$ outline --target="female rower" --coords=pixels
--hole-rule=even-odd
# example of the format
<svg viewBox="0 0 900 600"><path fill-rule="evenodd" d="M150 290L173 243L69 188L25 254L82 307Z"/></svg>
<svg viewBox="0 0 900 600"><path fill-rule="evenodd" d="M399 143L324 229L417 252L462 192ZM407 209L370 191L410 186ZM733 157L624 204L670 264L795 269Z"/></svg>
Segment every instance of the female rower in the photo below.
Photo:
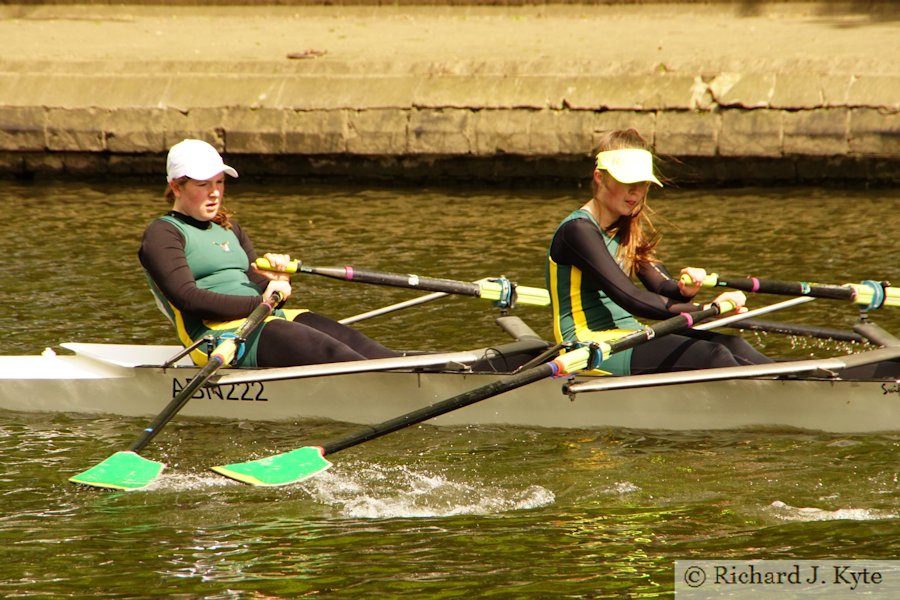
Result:
<svg viewBox="0 0 900 600"><path fill-rule="evenodd" d="M653 172L653 159L646 143L635 129L609 131L601 142L592 176L592 198L565 218L557 228L548 250L547 279L551 296L556 341L609 341L643 328L635 317L660 320L706 307L691 302L706 275L703 269L685 268L681 272L691 283L673 279L654 255L660 237L647 216L647 195L651 184L662 185ZM773 362L739 337L711 332L690 330L682 334L663 336L611 356L598 368L616 375L677 371ZM727 292L718 296L713 302L731 301L743 313L745 298L742 292ZM647 289L638 288L630 277L635 275Z"/></svg>
<svg viewBox="0 0 900 600"><path fill-rule="evenodd" d="M168 154L166 199L172 209L146 227L138 255L158 304L175 326L180 340L186 346L210 334L216 337L235 332L254 308L278 290L286 300L291 294L290 276L286 273L258 270L255 264L257 256L249 237L223 204L225 176L238 177L236 170L225 164L217 151L205 141L187 139L171 147ZM397 354L351 328L307 310L278 310L248 338L236 361L241 366L287 366L391 357ZM283 269L291 259L287 254L265 254L273 267ZM196 349L191 356L198 365L207 361L206 353Z"/></svg>

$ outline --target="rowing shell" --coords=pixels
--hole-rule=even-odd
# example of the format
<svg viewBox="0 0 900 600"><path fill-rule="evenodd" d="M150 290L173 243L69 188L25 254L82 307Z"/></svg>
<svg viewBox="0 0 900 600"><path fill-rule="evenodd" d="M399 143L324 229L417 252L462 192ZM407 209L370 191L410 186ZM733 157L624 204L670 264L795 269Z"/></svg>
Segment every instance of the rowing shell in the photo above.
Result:
<svg viewBox="0 0 900 600"><path fill-rule="evenodd" d="M679 430L706 430L757 427L786 427L835 432L863 432L900 431L900 385L895 376L872 380L844 379L836 374L857 362L895 365L900 348L883 348L846 357L652 376L552 379L541 381L433 420L438 425L502 424L533 427L589 428L612 427ZM186 416L235 420L269 421L323 419L371 425L509 376L503 373L473 372L472 367L487 351L471 351L281 369L224 369L215 386L199 389L181 413ZM0 356L0 409L30 412L64 412L142 417L157 414L163 404L185 386L198 370L183 359L174 366L161 368L181 347L69 343L62 345L74 355Z"/></svg>

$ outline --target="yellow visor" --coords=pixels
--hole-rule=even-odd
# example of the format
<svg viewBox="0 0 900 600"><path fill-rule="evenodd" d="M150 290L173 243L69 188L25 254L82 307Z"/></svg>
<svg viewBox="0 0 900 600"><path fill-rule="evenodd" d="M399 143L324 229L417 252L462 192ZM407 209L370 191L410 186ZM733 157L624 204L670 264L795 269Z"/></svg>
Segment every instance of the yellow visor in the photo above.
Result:
<svg viewBox="0 0 900 600"><path fill-rule="evenodd" d="M661 187L663 186L653 173L653 160L652 155L649 151L641 149L620 149L601 152L597 154L596 161L597 169L607 171L618 181L625 184L630 184L640 182L651 182Z"/></svg>

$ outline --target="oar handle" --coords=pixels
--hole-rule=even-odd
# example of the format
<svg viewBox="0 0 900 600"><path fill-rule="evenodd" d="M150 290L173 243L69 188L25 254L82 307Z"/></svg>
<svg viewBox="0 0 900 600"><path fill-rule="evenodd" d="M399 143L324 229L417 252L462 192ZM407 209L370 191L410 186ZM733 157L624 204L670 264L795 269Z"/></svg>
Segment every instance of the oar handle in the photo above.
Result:
<svg viewBox="0 0 900 600"><path fill-rule="evenodd" d="M297 272L301 266L301 262L296 259L290 261L284 269L275 269L272 265L269 260L263 257L260 257L256 259L255 263L257 267L263 270L274 271L278 271L293 274Z"/></svg>
<svg viewBox="0 0 900 600"><path fill-rule="evenodd" d="M859 284L834 285L795 281L782 281L753 277L730 279L723 279L717 273L707 275L702 284L705 287L725 287L751 293L760 293L801 296L852 301L859 305L866 306L865 310L877 309L883 306L900 306L900 288L890 286L888 282L865 281ZM688 284L692 281L687 275L683 275L681 281Z"/></svg>

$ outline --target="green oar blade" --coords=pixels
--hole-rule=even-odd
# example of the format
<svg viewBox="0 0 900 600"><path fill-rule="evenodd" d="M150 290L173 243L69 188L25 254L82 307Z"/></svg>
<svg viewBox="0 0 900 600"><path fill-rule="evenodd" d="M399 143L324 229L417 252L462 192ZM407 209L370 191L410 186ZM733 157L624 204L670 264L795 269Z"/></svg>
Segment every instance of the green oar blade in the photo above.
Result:
<svg viewBox="0 0 900 600"><path fill-rule="evenodd" d="M91 468L68 479L72 482L97 487L129 491L144 488L154 481L164 469L164 464L144 458L132 451L120 451Z"/></svg>
<svg viewBox="0 0 900 600"><path fill-rule="evenodd" d="M332 463L325 459L322 448L310 446L256 460L220 466L211 467L212 470L235 480L257 486L275 486L286 485L299 482L331 467Z"/></svg>

